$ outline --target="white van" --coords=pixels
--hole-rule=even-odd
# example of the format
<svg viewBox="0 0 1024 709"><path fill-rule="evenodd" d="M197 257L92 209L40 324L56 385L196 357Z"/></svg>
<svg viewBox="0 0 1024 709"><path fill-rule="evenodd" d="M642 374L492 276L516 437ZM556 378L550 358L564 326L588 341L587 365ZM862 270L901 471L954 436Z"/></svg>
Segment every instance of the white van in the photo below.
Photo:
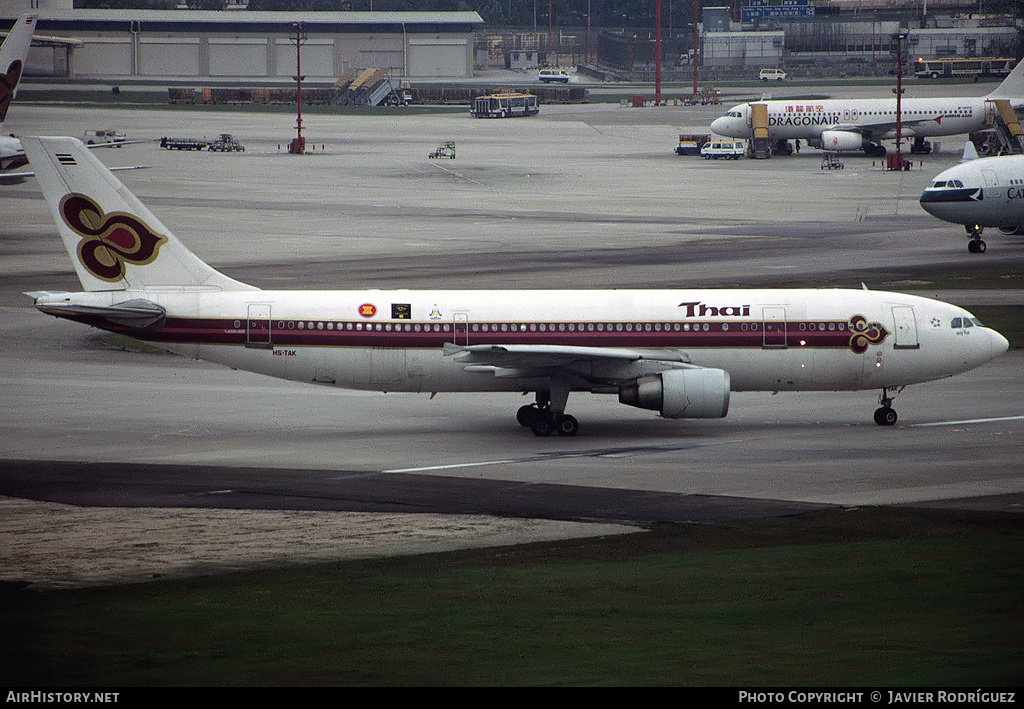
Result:
<svg viewBox="0 0 1024 709"><path fill-rule="evenodd" d="M746 154L746 147L744 141L724 140L710 140L701 149L700 154L706 159L716 159L720 157L725 158L738 159Z"/></svg>
<svg viewBox="0 0 1024 709"><path fill-rule="evenodd" d="M127 139L124 133L109 129L103 129L101 130L89 130L84 132L83 141L88 145L103 144L125 143Z"/></svg>
<svg viewBox="0 0 1024 709"><path fill-rule="evenodd" d="M780 81L786 79L787 73L777 68L764 68L760 70L759 79L762 81L773 81L771 80Z"/></svg>
<svg viewBox="0 0 1024 709"><path fill-rule="evenodd" d="M570 79L568 72L566 70L558 69L541 69L539 76L539 80L544 83L557 82L568 83Z"/></svg>

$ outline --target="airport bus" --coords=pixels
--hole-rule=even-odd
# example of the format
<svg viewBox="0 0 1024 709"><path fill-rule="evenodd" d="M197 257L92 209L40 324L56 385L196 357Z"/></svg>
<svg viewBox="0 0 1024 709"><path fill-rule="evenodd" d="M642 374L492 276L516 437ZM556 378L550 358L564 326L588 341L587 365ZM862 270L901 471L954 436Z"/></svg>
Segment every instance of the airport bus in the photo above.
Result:
<svg viewBox="0 0 1024 709"><path fill-rule="evenodd" d="M1016 63L1014 58L999 58L977 57L975 58L956 58L926 59L920 58L915 62L915 76L919 78L964 77L1006 77L1012 70Z"/></svg>
<svg viewBox="0 0 1024 709"><path fill-rule="evenodd" d="M474 99L471 112L474 117L500 117L529 116L539 113L537 96L531 94L511 93L479 96Z"/></svg>

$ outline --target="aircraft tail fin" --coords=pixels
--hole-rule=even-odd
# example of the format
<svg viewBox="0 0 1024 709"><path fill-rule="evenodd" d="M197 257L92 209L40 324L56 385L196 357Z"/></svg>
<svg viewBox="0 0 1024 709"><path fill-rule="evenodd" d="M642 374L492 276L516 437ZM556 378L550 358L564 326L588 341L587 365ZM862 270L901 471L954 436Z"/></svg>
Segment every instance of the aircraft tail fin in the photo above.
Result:
<svg viewBox="0 0 1024 709"><path fill-rule="evenodd" d="M22 76L25 62L37 21L37 14L23 14L17 20L0 48L0 125L4 122L11 102L16 94L18 85Z"/></svg>
<svg viewBox="0 0 1024 709"><path fill-rule="evenodd" d="M964 150L960 162L962 163L971 161L979 158L975 145L970 139L965 142Z"/></svg>
<svg viewBox="0 0 1024 709"><path fill-rule="evenodd" d="M1018 102L1024 98L1024 60L1021 60L1014 68L1011 72L996 89L989 94L986 98L991 99L1017 99Z"/></svg>
<svg viewBox="0 0 1024 709"><path fill-rule="evenodd" d="M254 288L219 273L190 251L77 139L64 137L22 137L21 142L85 291L136 290L172 288L191 290L249 290Z"/></svg>

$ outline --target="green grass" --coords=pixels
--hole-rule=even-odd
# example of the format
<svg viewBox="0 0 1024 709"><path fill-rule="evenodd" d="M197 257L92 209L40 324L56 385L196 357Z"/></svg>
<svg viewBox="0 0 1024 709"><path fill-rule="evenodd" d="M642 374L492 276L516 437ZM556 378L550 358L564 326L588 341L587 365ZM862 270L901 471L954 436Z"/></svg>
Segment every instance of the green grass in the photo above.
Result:
<svg viewBox="0 0 1024 709"><path fill-rule="evenodd" d="M1024 520L1019 516L884 508L829 512L792 518L709 526L669 526L623 537L302 567L98 589L34 592L8 588L4 594L4 653L0 658L0 682L22 686L259 685L723 685L727 686L966 685L1019 685L1024 679L1021 591Z"/></svg>

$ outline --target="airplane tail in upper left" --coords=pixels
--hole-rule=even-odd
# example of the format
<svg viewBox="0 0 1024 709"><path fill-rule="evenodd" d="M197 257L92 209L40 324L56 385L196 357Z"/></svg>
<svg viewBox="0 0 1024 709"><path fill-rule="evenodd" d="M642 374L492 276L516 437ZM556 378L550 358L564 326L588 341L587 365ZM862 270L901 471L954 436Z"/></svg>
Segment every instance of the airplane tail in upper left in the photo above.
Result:
<svg viewBox="0 0 1024 709"><path fill-rule="evenodd" d="M18 19L6 38L0 50L0 125L4 122L11 102L15 95L23 73L25 62L37 21L37 14L23 14Z"/></svg>
<svg viewBox="0 0 1024 709"><path fill-rule="evenodd" d="M218 272L190 251L77 139L65 137L22 137L21 142L85 291L139 290L172 288L186 290L256 290Z"/></svg>

